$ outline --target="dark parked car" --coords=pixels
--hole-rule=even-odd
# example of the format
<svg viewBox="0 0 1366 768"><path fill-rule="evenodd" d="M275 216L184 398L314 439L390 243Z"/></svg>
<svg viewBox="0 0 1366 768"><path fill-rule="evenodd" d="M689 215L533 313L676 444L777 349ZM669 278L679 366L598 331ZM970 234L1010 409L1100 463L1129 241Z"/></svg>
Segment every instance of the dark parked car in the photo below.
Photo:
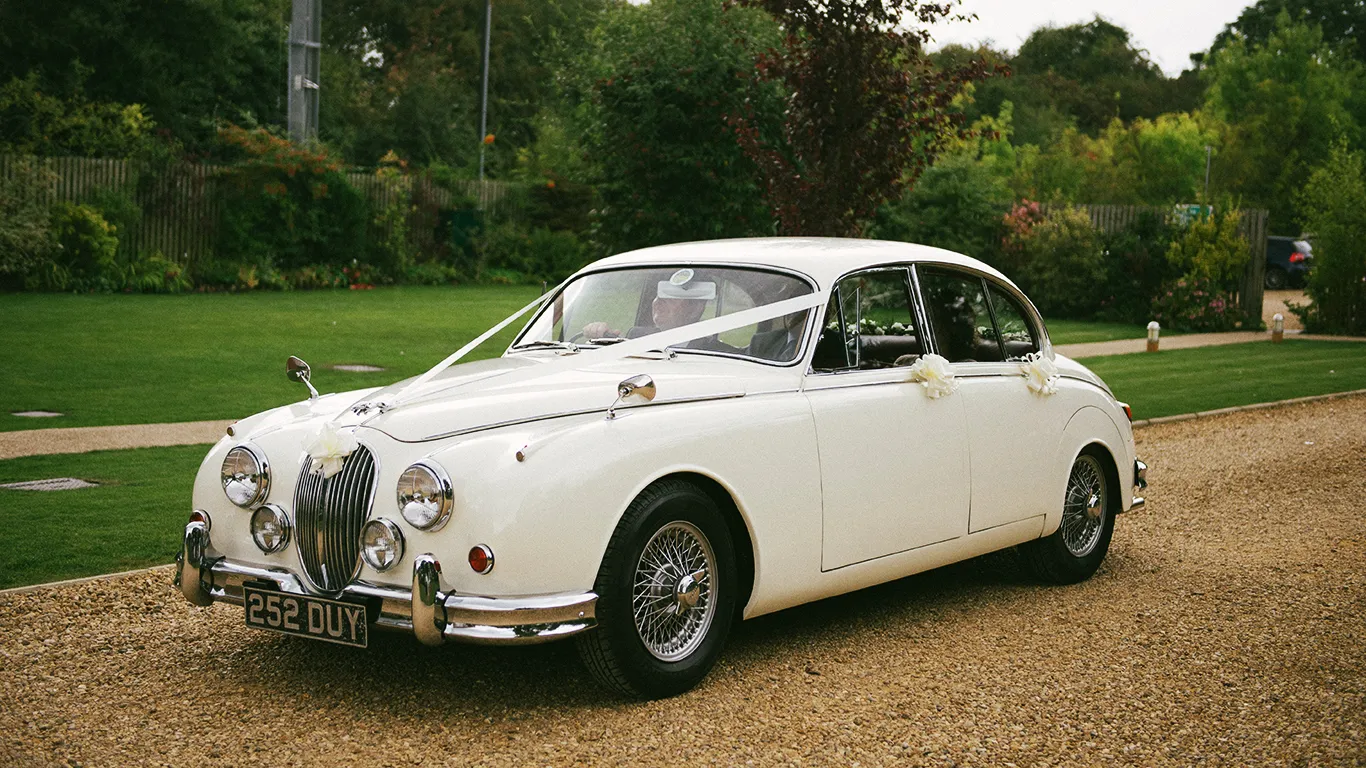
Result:
<svg viewBox="0 0 1366 768"><path fill-rule="evenodd" d="M1311 244L1306 240L1272 236L1268 238L1265 276L1263 280L1267 289L1281 289L1291 286L1297 287L1302 286L1313 261Z"/></svg>

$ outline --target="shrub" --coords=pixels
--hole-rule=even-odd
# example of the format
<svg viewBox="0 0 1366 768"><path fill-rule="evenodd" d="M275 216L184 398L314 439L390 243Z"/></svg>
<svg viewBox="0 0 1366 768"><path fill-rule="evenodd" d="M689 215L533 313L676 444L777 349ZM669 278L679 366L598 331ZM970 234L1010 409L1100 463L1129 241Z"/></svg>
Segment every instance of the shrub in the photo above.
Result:
<svg viewBox="0 0 1366 768"><path fill-rule="evenodd" d="M1145 212L1134 225L1120 232L1105 235L1103 296L1097 317L1109 321L1143 324L1151 320L1153 300L1162 293L1166 284L1180 276L1171 267L1165 255L1178 231L1160 216Z"/></svg>
<svg viewBox="0 0 1366 768"><path fill-rule="evenodd" d="M221 230L217 252L220 260L258 268L259 278L275 270L290 270L317 264L346 265L366 259L366 228L369 217L364 197L348 183L338 164L324 152L299 147L262 129L250 130L233 127L221 131L223 141L240 149L243 159L224 174Z"/></svg>
<svg viewBox="0 0 1366 768"><path fill-rule="evenodd" d="M10 176L0 176L0 285L18 286L26 275L34 271L47 260L55 246L50 214L43 199L56 182L56 175L34 160L25 160L12 165Z"/></svg>
<svg viewBox="0 0 1366 768"><path fill-rule="evenodd" d="M1193 278L1181 278L1169 284L1152 303L1152 318L1168 329L1183 331L1227 331L1243 326L1242 315L1233 294L1207 279Z"/></svg>
<svg viewBox="0 0 1366 768"><path fill-rule="evenodd" d="M589 246L573 233L564 231L557 232L543 227L526 229L514 223L504 222L490 228L485 242L481 277L496 282L514 282L531 283L543 281L557 283L593 259Z"/></svg>
<svg viewBox="0 0 1366 768"><path fill-rule="evenodd" d="M1043 313L1056 317L1089 318L1095 315L1106 295L1104 258L1100 233L1093 227L1088 215L1079 208L1064 207L1052 211L1040 221L1027 227L1022 235L1012 235L1012 242L1021 258L1020 272L1017 278Z"/></svg>
<svg viewBox="0 0 1366 768"><path fill-rule="evenodd" d="M948 156L924 171L914 187L904 193L900 199L882 206L868 231L869 237L933 245L966 254L995 264L1003 233L1003 218L1011 208L1011 193L1003 178L972 156L962 153Z"/></svg>
<svg viewBox="0 0 1366 768"><path fill-rule="evenodd" d="M109 291L121 288L124 282L116 259L118 243L114 226L110 224L91 206L60 202L52 207L52 227L56 240L56 247L50 258L29 274L25 285L30 289L63 291L68 290L85 291L98 290Z"/></svg>
<svg viewBox="0 0 1366 768"><path fill-rule="evenodd" d="M1248 260L1249 245L1239 231L1241 212L1236 209L1217 209L1210 215L1201 217L1192 222L1181 235L1173 240L1166 254L1169 265L1191 280L1207 282L1225 291L1235 288Z"/></svg>
<svg viewBox="0 0 1366 768"><path fill-rule="evenodd" d="M1314 266L1308 277L1306 291L1313 302L1308 307L1292 308L1302 319L1307 329L1315 332L1366 335L1366 159L1361 152L1351 152L1340 142L1328 163L1313 172L1298 201L1310 231L1314 233Z"/></svg>
<svg viewBox="0 0 1366 768"><path fill-rule="evenodd" d="M178 293L191 290L193 286L184 267L158 252L140 254L130 262L122 266L121 282L123 291L145 293Z"/></svg>

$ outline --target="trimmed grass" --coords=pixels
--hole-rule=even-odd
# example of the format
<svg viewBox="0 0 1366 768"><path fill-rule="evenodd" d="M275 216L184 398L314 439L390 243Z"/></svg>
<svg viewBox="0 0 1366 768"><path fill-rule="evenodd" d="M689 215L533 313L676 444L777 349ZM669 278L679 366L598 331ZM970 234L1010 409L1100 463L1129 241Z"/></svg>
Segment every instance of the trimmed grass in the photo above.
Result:
<svg viewBox="0 0 1366 768"><path fill-rule="evenodd" d="M1130 403L1136 420L1366 388L1366 343L1295 340L1289 338L1282 344L1263 342L1081 359L1082 363L1102 377L1120 400Z"/></svg>
<svg viewBox="0 0 1366 768"><path fill-rule="evenodd" d="M1146 324L1132 325L1121 323L1096 322L1072 320L1045 320L1052 343L1056 345L1097 342L1128 339L1145 339L1147 333ZM1178 333L1162 329L1162 336L1176 335Z"/></svg>
<svg viewBox="0 0 1366 768"><path fill-rule="evenodd" d="M372 290L165 296L0 294L0 328L4 328L4 363L0 368L0 431L56 427L151 423L237 418L307 397L303 386L287 381L283 368L288 355L298 355L311 365L314 383L322 393L384 385L422 372L540 294L537 287L479 286L446 288L403 287ZM510 342L520 324L515 324L467 358L495 356ZM330 365L359 362L388 369L378 373L353 373L331 370ZM67 414L59 418L32 419L10 415L20 410L48 410Z"/></svg>
<svg viewBox="0 0 1366 768"><path fill-rule="evenodd" d="M190 511L192 481L209 446L190 446L95 452L83 454L29 457L0 461L0 484L65 476L99 482L101 487L69 491L43 492L0 489L0 588L117 572L173 562L179 543L179 534Z"/></svg>

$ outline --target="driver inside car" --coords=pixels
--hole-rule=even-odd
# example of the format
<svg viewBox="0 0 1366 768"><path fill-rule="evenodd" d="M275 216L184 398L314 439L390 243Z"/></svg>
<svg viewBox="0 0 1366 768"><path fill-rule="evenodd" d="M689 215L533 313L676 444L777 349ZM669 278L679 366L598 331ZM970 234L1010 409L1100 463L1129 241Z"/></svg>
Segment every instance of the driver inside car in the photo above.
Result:
<svg viewBox="0 0 1366 768"><path fill-rule="evenodd" d="M651 306L651 325L634 326L625 333L623 337L632 339L682 327L700 321L708 303L716 298L716 284L712 282L679 282L676 274L674 279L657 282L656 295ZM582 333L586 339L611 338L621 338L623 334L610 328L606 322L593 322L584 326Z"/></svg>

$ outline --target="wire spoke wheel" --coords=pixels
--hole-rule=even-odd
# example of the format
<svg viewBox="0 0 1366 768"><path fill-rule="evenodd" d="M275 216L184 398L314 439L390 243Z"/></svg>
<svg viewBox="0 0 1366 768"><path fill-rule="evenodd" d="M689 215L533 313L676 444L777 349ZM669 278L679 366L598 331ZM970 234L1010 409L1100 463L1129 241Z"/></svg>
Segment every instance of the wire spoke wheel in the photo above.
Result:
<svg viewBox="0 0 1366 768"><path fill-rule="evenodd" d="M1103 470L1096 457L1084 453L1075 461L1069 476L1061 525L1063 542L1070 554L1077 557L1084 557L1090 554L1099 543L1109 510Z"/></svg>
<svg viewBox="0 0 1366 768"><path fill-rule="evenodd" d="M688 522L674 521L660 528L646 544L636 565L632 585L632 612L637 632L646 649L657 659L670 662L689 657L705 639L715 614L716 602L714 592L716 559L709 541L699 528Z"/></svg>

